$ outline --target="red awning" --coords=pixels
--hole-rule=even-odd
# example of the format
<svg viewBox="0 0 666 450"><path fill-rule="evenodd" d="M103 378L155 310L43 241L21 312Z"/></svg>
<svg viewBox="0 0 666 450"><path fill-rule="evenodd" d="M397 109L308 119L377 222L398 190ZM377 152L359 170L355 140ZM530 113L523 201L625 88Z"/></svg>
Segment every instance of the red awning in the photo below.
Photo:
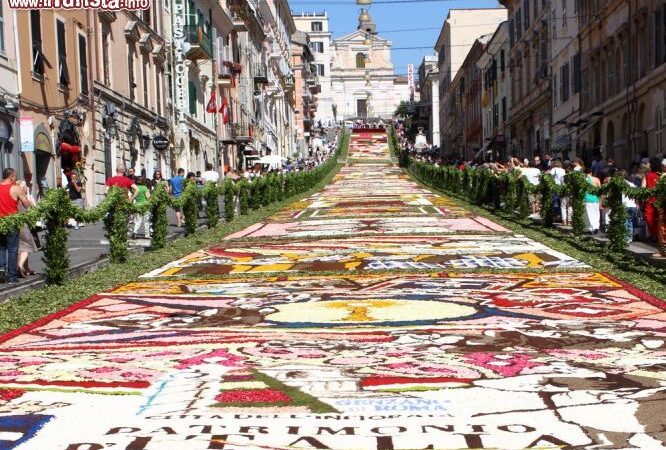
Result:
<svg viewBox="0 0 666 450"><path fill-rule="evenodd" d="M66 153L79 154L81 150L79 146L73 145L63 142L61 143L60 144L60 148L61 152Z"/></svg>

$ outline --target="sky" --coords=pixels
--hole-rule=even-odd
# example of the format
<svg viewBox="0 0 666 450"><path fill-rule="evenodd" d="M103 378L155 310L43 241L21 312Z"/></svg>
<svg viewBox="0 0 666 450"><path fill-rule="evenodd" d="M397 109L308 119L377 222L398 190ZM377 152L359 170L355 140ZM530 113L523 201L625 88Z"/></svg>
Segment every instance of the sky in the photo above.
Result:
<svg viewBox="0 0 666 450"><path fill-rule="evenodd" d="M370 8L370 13L377 26L379 35L393 42L392 56L396 74L406 76L408 63L414 64L416 71L424 56L434 54L434 46L449 9L464 8L486 8L501 7L496 0L374 0ZM331 0L325 1L305 0L289 0L290 7L295 12L328 11L333 39L356 30L361 6L356 4L356 0ZM406 47L427 47L414 49L401 49ZM484 17L480 14L480 24Z"/></svg>

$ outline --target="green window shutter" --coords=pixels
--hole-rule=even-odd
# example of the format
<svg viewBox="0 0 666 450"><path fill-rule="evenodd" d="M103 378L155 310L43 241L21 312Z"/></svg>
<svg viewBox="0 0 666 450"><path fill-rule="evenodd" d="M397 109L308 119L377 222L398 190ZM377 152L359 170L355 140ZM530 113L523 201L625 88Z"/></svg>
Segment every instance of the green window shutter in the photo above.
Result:
<svg viewBox="0 0 666 450"><path fill-rule="evenodd" d="M193 81L189 81L188 83L189 89L189 111L191 115L196 116L197 112L197 94L196 87Z"/></svg>

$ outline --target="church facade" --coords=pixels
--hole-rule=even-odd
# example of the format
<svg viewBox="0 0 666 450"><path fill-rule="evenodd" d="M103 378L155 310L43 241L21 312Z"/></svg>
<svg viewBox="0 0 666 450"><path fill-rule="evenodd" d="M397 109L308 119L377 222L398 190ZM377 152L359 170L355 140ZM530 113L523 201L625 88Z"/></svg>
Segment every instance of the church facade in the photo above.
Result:
<svg viewBox="0 0 666 450"><path fill-rule="evenodd" d="M404 77L396 76L391 58L392 43L377 34L376 27L367 10L361 10L357 31L332 41L332 58L331 83L333 106L338 121L353 118L391 118L401 101L408 101L410 97L410 89Z"/></svg>

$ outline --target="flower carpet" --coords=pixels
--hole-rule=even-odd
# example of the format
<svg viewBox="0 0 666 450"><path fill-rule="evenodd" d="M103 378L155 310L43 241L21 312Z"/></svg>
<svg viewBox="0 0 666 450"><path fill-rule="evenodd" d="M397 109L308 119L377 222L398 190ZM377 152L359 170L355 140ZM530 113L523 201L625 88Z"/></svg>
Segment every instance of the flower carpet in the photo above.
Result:
<svg viewBox="0 0 666 450"><path fill-rule="evenodd" d="M512 232L414 184L389 162L385 135L353 135L350 154L356 161L344 167L329 187L266 220L213 245L150 272L134 282L98 294L56 314L0 337L0 449L37 450L319 449L598 448L663 448L666 441L666 314L663 301L539 243Z"/></svg>

